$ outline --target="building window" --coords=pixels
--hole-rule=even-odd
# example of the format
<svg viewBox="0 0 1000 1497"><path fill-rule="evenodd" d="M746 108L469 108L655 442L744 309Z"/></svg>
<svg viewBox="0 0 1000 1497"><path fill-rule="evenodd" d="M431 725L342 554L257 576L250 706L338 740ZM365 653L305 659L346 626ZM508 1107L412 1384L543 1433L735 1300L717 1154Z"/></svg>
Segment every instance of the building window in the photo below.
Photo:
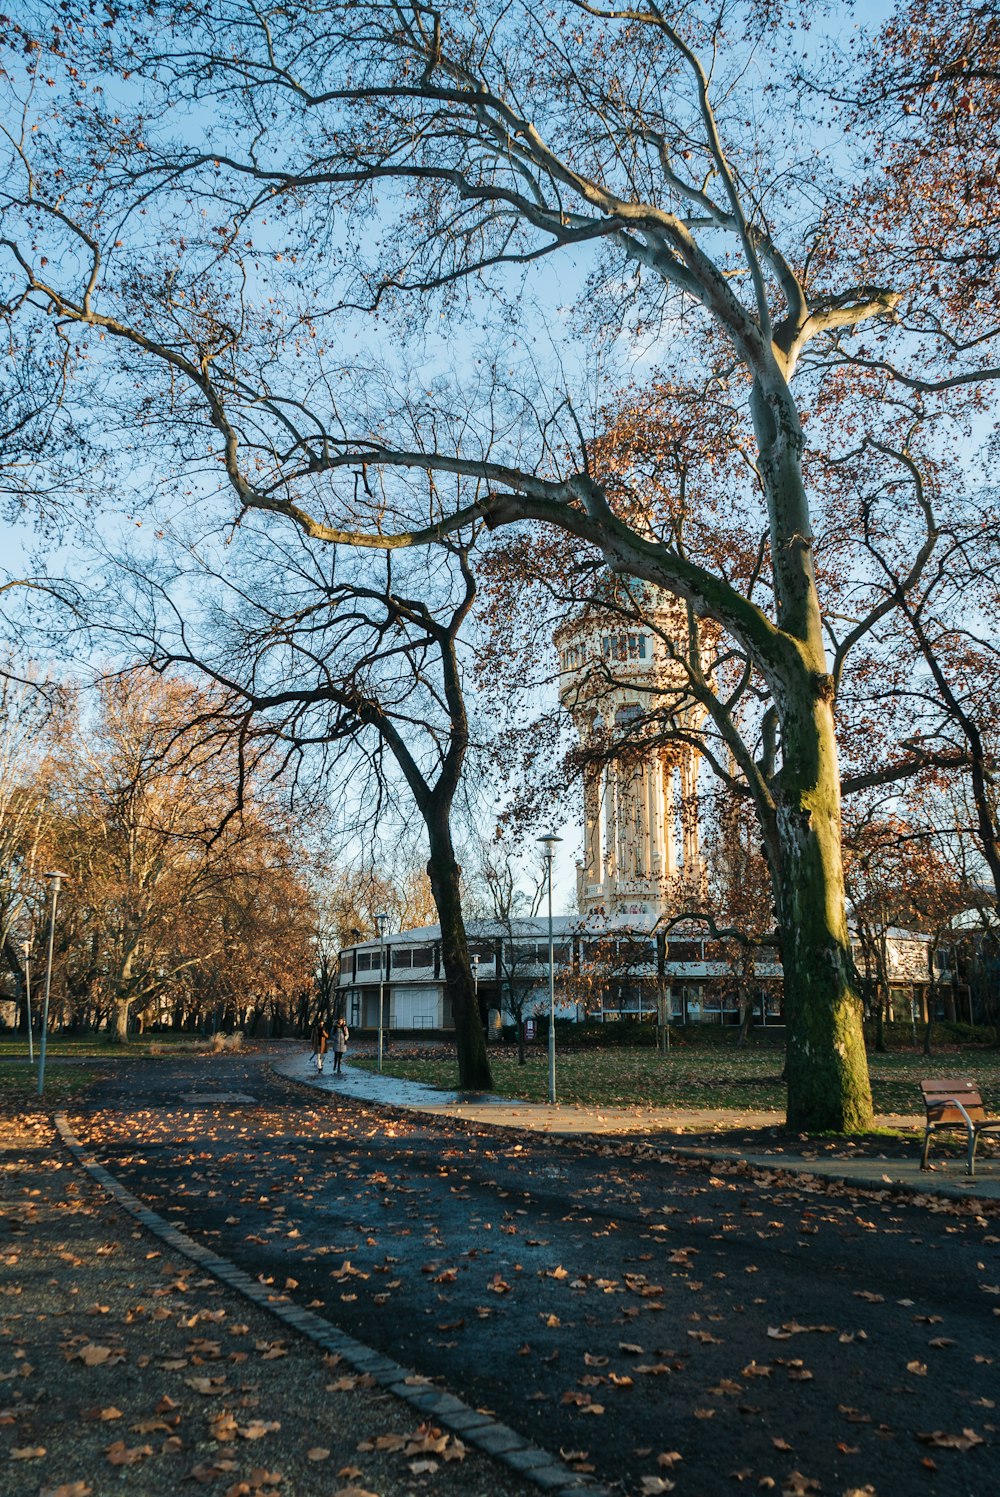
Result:
<svg viewBox="0 0 1000 1497"><path fill-rule="evenodd" d="M429 946L423 947L396 947L393 951L393 967L398 970L404 968L430 968L433 964L433 948Z"/></svg>

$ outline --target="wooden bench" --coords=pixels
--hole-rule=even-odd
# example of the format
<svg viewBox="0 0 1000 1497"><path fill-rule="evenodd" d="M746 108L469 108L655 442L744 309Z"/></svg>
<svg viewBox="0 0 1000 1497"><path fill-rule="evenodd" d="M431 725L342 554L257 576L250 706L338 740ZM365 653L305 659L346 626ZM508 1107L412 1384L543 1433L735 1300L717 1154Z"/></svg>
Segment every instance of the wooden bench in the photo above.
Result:
<svg viewBox="0 0 1000 1497"><path fill-rule="evenodd" d="M931 1134L941 1129L961 1129L966 1132L968 1144L968 1175L973 1176L975 1172L975 1158L979 1137L984 1133L1000 1130L1000 1118L988 1119L978 1088L971 1079L924 1080L920 1083L926 1115L926 1125L920 1167L926 1170Z"/></svg>

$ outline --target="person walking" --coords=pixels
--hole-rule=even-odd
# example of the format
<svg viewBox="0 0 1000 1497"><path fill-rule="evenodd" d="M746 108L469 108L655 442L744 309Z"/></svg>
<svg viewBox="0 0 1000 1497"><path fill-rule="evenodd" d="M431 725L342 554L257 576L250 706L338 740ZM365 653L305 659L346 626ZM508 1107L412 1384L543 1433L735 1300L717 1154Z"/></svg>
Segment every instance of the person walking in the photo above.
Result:
<svg viewBox="0 0 1000 1497"><path fill-rule="evenodd" d="M340 1074L344 1055L346 1051L349 1034L345 1018L341 1015L335 1023L333 1036L334 1074Z"/></svg>
<svg viewBox="0 0 1000 1497"><path fill-rule="evenodd" d="M322 1018L318 1016L311 1032L312 1058L319 1073L323 1072L324 1059L328 1046L329 1033Z"/></svg>

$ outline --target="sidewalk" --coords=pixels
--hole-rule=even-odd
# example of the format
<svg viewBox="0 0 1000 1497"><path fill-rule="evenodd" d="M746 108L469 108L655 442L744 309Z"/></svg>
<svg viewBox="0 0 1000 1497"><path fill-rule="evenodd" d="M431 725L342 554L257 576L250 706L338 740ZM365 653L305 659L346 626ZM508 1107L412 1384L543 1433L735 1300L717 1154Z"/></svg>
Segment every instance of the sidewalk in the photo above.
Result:
<svg viewBox="0 0 1000 1497"><path fill-rule="evenodd" d="M0 1257L5 1339L0 1356L0 1467L4 1497L103 1497L120 1490L141 1497L208 1488L220 1497L413 1497L415 1463L434 1473L434 1497L539 1497L531 1460L548 1476L547 1491L580 1497L580 1480L560 1458L532 1452L509 1436L497 1460L487 1454L505 1431L426 1380L377 1355L292 1299L292 1280L252 1279L141 1206L141 1221L123 1213L119 1197L72 1163L50 1117L40 1109L16 1116L0 1108Z"/></svg>
<svg viewBox="0 0 1000 1497"><path fill-rule="evenodd" d="M495 1096L443 1091L422 1084L347 1066L338 1078L328 1071L318 1076L307 1054L271 1061L273 1071L285 1078L323 1092L335 1092L347 1098L482 1125L571 1137L637 1137L671 1155L720 1162L742 1161L756 1169L840 1182L859 1188L879 1190L897 1189L920 1196L1000 1203L1000 1158L988 1154L977 1157L975 1179L966 1177L964 1155L947 1157L931 1148L931 1171L919 1170L923 1119L915 1115L876 1117L877 1127L914 1130L912 1157L891 1158L878 1152L878 1138L816 1142L791 1134L783 1136L780 1145L748 1152L741 1141L734 1147L734 1136L783 1125L780 1113L727 1109L700 1112L693 1109L596 1107L528 1102Z"/></svg>

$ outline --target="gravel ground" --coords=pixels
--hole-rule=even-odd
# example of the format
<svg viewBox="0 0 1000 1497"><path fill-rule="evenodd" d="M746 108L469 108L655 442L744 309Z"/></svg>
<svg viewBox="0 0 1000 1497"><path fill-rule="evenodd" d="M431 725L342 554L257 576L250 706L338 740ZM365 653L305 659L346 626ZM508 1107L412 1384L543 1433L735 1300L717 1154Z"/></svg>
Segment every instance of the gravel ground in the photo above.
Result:
<svg viewBox="0 0 1000 1497"><path fill-rule="evenodd" d="M525 1497L538 1491L486 1457L420 1422L414 1410L360 1378L134 1226L70 1160L58 1143L48 1116L38 1113L0 1119L0 1297L0 1489L8 1497L86 1497L124 1491L136 1497L202 1487L213 1497L363 1497L419 1497Z"/></svg>

